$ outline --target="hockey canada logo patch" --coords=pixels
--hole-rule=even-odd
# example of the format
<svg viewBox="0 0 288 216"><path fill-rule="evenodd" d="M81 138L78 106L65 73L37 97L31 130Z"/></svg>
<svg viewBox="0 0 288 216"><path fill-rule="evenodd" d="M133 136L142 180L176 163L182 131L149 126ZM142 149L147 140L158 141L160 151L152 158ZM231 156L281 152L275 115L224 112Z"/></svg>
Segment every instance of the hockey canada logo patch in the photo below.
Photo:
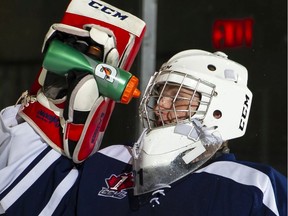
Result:
<svg viewBox="0 0 288 216"><path fill-rule="evenodd" d="M103 187L101 191L98 194L99 196L110 197L110 198L123 199L127 194L126 190L133 187L134 185L132 173L124 173L122 174L117 176L113 174L108 178L105 179L105 180L107 187L108 188Z"/></svg>

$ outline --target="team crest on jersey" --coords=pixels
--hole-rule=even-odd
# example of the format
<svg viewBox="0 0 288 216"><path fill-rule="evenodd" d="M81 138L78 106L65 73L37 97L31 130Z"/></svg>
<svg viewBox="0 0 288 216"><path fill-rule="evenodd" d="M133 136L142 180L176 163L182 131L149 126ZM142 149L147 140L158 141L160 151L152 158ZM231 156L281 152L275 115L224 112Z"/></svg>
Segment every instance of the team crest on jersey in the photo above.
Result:
<svg viewBox="0 0 288 216"><path fill-rule="evenodd" d="M126 190L133 187L134 185L133 177L132 173L124 173L117 176L114 174L107 178L105 180L107 187L108 188L103 187L101 191L97 194L100 196L102 196L109 197L119 199L123 199L127 194Z"/></svg>

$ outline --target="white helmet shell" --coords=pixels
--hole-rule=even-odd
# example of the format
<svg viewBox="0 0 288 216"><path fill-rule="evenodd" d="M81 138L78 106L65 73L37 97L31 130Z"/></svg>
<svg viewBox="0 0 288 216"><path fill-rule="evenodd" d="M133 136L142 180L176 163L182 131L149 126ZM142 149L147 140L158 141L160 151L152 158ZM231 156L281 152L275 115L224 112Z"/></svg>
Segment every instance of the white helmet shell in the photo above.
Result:
<svg viewBox="0 0 288 216"><path fill-rule="evenodd" d="M248 74L247 69L243 66L227 58L227 55L221 52L212 53L200 50L188 50L179 53L172 57L169 61L162 65L159 72L155 74L154 78L148 86L140 106L140 115L143 117L148 115L142 114L145 112L144 105L145 107L144 101L148 99L147 91L154 86L162 82L169 82L178 83L182 85L198 91L202 94L202 100L211 100L209 101L203 101L198 109L198 113L201 113L201 116L197 115L193 116L203 120L203 125L210 127L217 127L217 131L219 131L224 141L243 136L246 130L252 99L252 92L247 88ZM219 118L215 117L216 113L222 116ZM147 119L143 119L145 122Z"/></svg>
<svg viewBox="0 0 288 216"><path fill-rule="evenodd" d="M245 67L233 61L228 59L227 55L221 52L212 53L200 50L186 50L175 55L165 63L161 67L159 72L155 72L146 89L139 108L139 113L145 129L145 131L133 147L133 152L134 160L133 165L136 175L136 184L134 192L137 195L153 191L162 187L165 187L199 168L216 153L225 141L243 136L246 130L252 99L252 93L247 87L248 73ZM166 86L175 86L179 89L177 93L171 97L173 101L171 108L167 109L163 107L155 111L155 107L160 105L161 98L167 97L164 93ZM189 105L186 110L181 110L175 105L177 98L183 100L180 95L181 89L188 89L194 92L189 101ZM170 122L165 121L162 113L167 112L174 112L175 119ZM201 96L197 98L199 104L196 110L191 108L193 100L196 101L195 91ZM185 119L176 116L181 112L187 113Z"/></svg>

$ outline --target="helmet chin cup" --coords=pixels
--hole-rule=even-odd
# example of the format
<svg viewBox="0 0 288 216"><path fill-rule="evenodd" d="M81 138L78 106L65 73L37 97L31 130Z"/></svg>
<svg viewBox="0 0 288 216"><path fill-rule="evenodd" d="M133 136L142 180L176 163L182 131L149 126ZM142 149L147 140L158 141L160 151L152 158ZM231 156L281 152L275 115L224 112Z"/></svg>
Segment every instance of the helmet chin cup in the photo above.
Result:
<svg viewBox="0 0 288 216"><path fill-rule="evenodd" d="M135 172L135 183L134 194L139 195L157 190L165 187L193 172L200 167L216 153L221 146L223 142L219 133L211 128L199 127L196 122L188 125L193 134L193 138L189 137L189 134L186 129L181 128L177 128L173 126L143 132L139 140L135 144L133 148L133 168Z"/></svg>

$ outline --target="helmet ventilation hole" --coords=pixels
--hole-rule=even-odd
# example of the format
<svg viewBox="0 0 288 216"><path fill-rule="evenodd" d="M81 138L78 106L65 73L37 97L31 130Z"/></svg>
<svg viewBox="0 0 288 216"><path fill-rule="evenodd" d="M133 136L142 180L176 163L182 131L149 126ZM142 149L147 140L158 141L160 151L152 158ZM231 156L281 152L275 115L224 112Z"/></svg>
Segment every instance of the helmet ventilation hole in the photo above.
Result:
<svg viewBox="0 0 288 216"><path fill-rule="evenodd" d="M222 112L219 110L215 110L213 113L213 117L216 119L220 119L222 116Z"/></svg>
<svg viewBox="0 0 288 216"><path fill-rule="evenodd" d="M214 65L210 64L206 67L211 71L215 71L216 69L216 67Z"/></svg>

